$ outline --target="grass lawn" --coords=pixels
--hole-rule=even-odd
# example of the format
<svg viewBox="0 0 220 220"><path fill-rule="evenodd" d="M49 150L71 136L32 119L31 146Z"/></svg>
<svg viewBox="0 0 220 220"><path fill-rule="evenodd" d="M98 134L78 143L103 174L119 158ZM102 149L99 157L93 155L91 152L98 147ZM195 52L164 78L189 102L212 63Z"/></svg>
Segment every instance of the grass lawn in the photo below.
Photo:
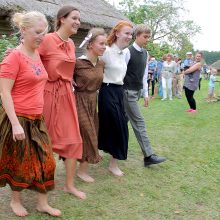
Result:
<svg viewBox="0 0 220 220"><path fill-rule="evenodd" d="M220 106L220 102L214 103L207 103L203 101L207 94L207 81L203 81L201 91L197 91L195 96L197 101L198 110L198 114L191 114L184 112L188 107L187 103L185 98L162 102L159 98L152 100L148 109L143 108L143 100L140 101L141 109L146 120L149 135L154 151L159 155L166 156L169 160L163 164L151 166L150 168L143 168L143 156L132 130L130 128L130 136L128 160L120 162L120 166L126 175L121 178L114 177L107 171L108 161L108 155L104 154L104 160L100 163L91 167L90 171L91 175L95 177L96 181L94 184L86 184L77 179L76 184L79 188L87 193L87 200L81 201L61 191L65 175L63 163L59 160L57 164L58 167L56 176L57 186L56 190L50 193L50 203L62 210L62 217L59 219L70 220L122 220L126 219L131 220L162 220L166 219L173 220L210 220L220 220ZM26 220L43 219L57 219L46 215L38 213L34 210L36 193L27 191L23 195L24 203L31 215L25 218ZM0 220L13 219L21 219L14 216L8 207L10 198L9 189L0 189ZM216 92L220 95L220 83L216 85Z"/></svg>

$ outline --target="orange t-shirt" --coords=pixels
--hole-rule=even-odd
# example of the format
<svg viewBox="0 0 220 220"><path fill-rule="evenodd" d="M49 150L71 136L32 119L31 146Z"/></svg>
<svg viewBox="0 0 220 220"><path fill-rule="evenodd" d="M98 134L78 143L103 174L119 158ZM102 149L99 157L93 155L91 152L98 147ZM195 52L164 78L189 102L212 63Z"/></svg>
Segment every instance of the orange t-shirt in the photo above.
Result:
<svg viewBox="0 0 220 220"><path fill-rule="evenodd" d="M76 60L75 53L75 46L72 40L70 39L66 42L60 39L57 33L55 31L54 33L50 33L48 34L44 37L43 41L38 49L42 61L48 74L48 80L51 81L56 81L60 79L66 81L72 81L73 77L73 73L75 65Z"/></svg>
<svg viewBox="0 0 220 220"><path fill-rule="evenodd" d="M3 61L0 65L0 78L6 78L10 79L15 80L14 85L11 92L15 110L16 113L31 114L42 114L43 110L44 100L43 98L44 94L44 89L48 76L39 56L40 59L34 60L25 55L20 51L18 49L14 49Z"/></svg>

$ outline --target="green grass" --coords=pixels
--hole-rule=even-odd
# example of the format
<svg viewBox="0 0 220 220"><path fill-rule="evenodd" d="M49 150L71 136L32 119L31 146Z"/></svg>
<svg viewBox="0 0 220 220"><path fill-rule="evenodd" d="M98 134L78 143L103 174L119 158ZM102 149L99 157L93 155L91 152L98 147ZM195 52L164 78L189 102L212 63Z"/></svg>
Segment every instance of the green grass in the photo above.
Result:
<svg viewBox="0 0 220 220"><path fill-rule="evenodd" d="M122 178L117 178L113 176L107 171L108 161L108 155L104 154L104 160L100 163L91 167L90 171L91 175L95 177L96 181L94 184L86 184L77 179L76 184L80 189L85 191L88 197L86 201L81 201L61 191L65 174L62 162L58 161L58 167L56 176L57 184L56 190L50 193L50 203L62 210L62 219L69 220L76 220L80 219L87 220L122 220L126 219L137 220L162 220L166 219L173 220L207 220L211 219L216 220L220 220L220 110L220 102L214 103L207 103L203 101L207 94L207 81L203 81L202 87L202 91L197 91L195 96L197 101L198 113L193 115L183 111L189 107L185 99L161 102L159 98L152 100L148 109L143 108L143 100L140 101L141 109L146 120L148 132L155 153L168 157L168 162L148 168L143 168L143 156L135 138L132 129L130 129L130 136L128 160L120 162L120 166L126 175ZM24 193L24 203L32 215L24 219L30 220L39 219L56 219L46 215L40 214L34 211L35 199L35 193L29 191ZM18 219L11 213L8 207L9 199L9 193L8 189L0 189L0 219ZM216 92L220 94L220 83L216 87Z"/></svg>

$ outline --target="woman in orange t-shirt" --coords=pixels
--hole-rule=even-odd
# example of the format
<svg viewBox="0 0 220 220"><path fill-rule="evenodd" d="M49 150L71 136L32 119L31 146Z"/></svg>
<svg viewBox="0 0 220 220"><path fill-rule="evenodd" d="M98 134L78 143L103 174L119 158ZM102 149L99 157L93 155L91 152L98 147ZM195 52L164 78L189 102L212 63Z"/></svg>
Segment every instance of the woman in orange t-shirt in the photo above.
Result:
<svg viewBox="0 0 220 220"><path fill-rule="evenodd" d="M77 190L74 185L74 179L76 167L76 160L82 158L82 140L80 132L76 107L76 103L72 85L73 74L76 60L75 55L75 47L73 42L69 37L74 34L76 34L80 24L80 13L74 6L64 6L58 11L57 20L56 32L47 34L39 48L41 59L48 73L48 80L46 84L44 96L45 103L44 106L44 114L46 123L51 139L52 139L53 151L59 155L64 161L66 169L66 180L64 190L65 191L70 193L81 199L85 199L86 197L85 193Z"/></svg>
<svg viewBox="0 0 220 220"><path fill-rule="evenodd" d="M38 197L37 210L40 212L45 212L53 216L60 216L61 212L57 209L50 207L47 200L47 192L54 188L54 178L55 162L50 141L47 132L43 117L43 107L44 103L43 96L44 88L48 77L45 69L40 59L37 49L48 29L48 24L44 15L39 12L29 12L25 14L16 13L13 20L19 28L23 38L23 42L6 57L1 64L0 77L0 87L2 103L4 108L0 107L0 125L1 129L0 142L0 188L9 184L12 191L12 197L10 205L14 213L18 216L25 217L28 213L21 203L20 192L24 189L30 189L38 192Z"/></svg>

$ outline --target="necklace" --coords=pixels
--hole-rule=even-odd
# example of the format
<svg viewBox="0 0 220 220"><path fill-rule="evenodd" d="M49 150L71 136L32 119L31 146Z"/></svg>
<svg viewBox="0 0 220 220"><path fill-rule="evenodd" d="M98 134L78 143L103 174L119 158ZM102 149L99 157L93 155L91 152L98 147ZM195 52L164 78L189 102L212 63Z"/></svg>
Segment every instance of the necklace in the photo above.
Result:
<svg viewBox="0 0 220 220"><path fill-rule="evenodd" d="M69 40L64 40L58 33L57 31L56 33L61 40L65 42L69 42Z"/></svg>

